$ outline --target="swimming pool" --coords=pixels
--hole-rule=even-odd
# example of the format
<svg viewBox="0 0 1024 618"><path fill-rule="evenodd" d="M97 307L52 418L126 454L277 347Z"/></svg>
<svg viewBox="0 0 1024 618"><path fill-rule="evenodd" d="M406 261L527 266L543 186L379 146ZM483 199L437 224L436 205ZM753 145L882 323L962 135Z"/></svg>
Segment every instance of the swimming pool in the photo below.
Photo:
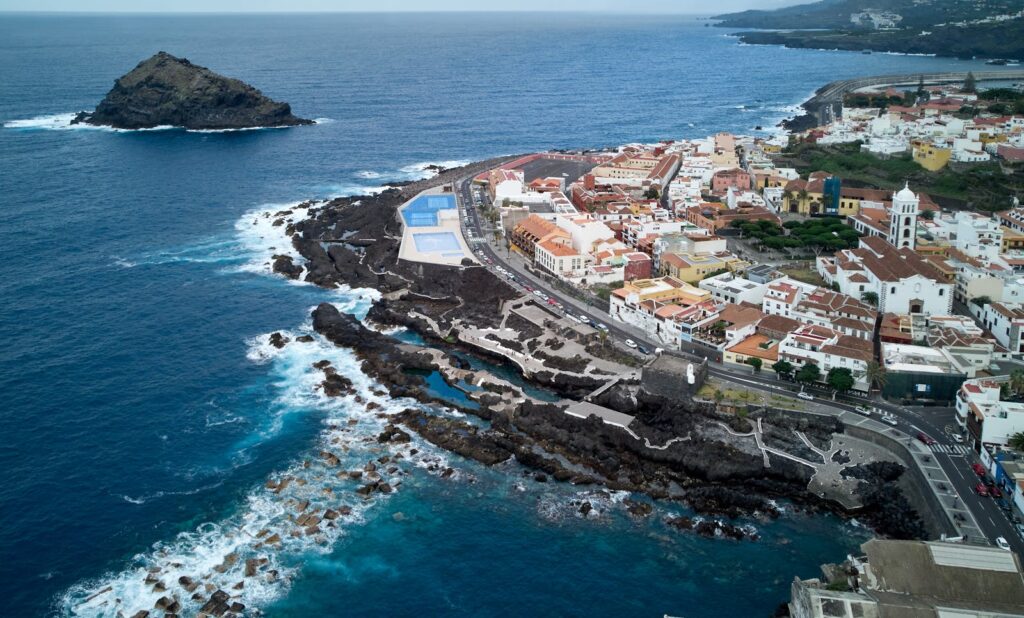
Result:
<svg viewBox="0 0 1024 618"><path fill-rule="evenodd" d="M432 232L430 233L415 233L412 235L417 251L421 253L443 253L445 257L456 257L463 254L458 240L453 232Z"/></svg>
<svg viewBox="0 0 1024 618"><path fill-rule="evenodd" d="M405 223L410 227L428 227L437 226L439 222L437 212L443 210L453 210L457 208L453 194L442 194L440 195L425 195L417 198L402 210Z"/></svg>

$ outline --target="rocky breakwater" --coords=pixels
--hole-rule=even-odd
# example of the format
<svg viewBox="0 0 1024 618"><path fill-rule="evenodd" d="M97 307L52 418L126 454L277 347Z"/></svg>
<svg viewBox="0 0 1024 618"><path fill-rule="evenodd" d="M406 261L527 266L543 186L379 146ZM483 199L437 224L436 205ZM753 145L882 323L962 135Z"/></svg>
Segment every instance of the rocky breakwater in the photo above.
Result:
<svg viewBox="0 0 1024 618"><path fill-rule="evenodd" d="M239 80L227 77L162 51L137 65L133 70L116 80L114 86L93 112L81 112L73 119L72 124L80 123L124 129L142 129L167 126L196 130L222 130L306 125L314 122L293 115L289 104L271 100L253 87Z"/></svg>

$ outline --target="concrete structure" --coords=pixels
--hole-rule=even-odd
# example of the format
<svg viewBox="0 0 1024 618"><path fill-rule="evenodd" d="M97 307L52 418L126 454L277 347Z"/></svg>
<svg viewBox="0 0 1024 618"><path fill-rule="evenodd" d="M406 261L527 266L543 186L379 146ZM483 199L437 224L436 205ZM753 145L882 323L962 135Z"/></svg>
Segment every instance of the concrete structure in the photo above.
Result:
<svg viewBox="0 0 1024 618"><path fill-rule="evenodd" d="M661 352L655 360L643 368L641 376L641 388L648 393L675 402L684 401L693 397L703 385L708 373L708 361L696 362L669 350Z"/></svg>
<svg viewBox="0 0 1024 618"><path fill-rule="evenodd" d="M849 559L844 565L826 565L822 568L827 581L794 579L791 589L790 615L794 618L1004 618L1024 617L1024 575L1019 558L1013 553L992 547L932 541L907 541L872 539L861 546L864 556Z"/></svg>
<svg viewBox="0 0 1024 618"><path fill-rule="evenodd" d="M477 262L463 237L454 195L442 191L442 187L436 187L422 192L398 209L398 217L402 223L403 235L399 250L399 259L418 262L456 266L461 265L465 259L472 263Z"/></svg>
<svg viewBox="0 0 1024 618"><path fill-rule="evenodd" d="M853 389L866 392L870 386L867 379L867 364L874 359L872 342L860 338L842 334L834 330L822 326L804 325L786 336L779 345L779 357L799 367L811 363L818 366L821 375L820 380L824 381L832 368L844 368L850 370L854 381Z"/></svg>
<svg viewBox="0 0 1024 618"><path fill-rule="evenodd" d="M979 318L985 328L991 332L1001 346L1007 350L1012 356L1019 358L1024 357L1024 341L1022 337L1024 333L1024 304L1015 303L992 302L981 308Z"/></svg>

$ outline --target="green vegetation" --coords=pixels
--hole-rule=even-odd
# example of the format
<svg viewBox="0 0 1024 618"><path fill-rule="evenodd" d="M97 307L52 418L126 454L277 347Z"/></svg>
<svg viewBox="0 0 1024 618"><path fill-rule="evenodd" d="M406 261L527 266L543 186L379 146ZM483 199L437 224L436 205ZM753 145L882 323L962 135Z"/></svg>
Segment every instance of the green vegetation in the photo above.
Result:
<svg viewBox="0 0 1024 618"><path fill-rule="evenodd" d="M755 372L760 372L763 365L762 359L755 357L748 357L745 362L747 364L751 366Z"/></svg>
<svg viewBox="0 0 1024 618"><path fill-rule="evenodd" d="M908 180L914 191L923 191L933 197L951 198L967 206L990 211L1002 210L1010 207L1012 195L1024 195L1024 171L1005 175L997 162L969 164L957 169L949 166L936 172L929 172L916 163L909 154L883 159L862 151L860 142L828 146L799 142L787 148L779 164L795 167L803 176L818 170L839 176L845 181L890 190L899 190Z"/></svg>
<svg viewBox="0 0 1024 618"><path fill-rule="evenodd" d="M772 364L771 368L781 377L784 377L792 375L795 368L791 363L785 360L780 360Z"/></svg>
<svg viewBox="0 0 1024 618"><path fill-rule="evenodd" d="M883 389L886 383L887 379L885 367L877 361L873 360L867 363L866 372L866 376L868 383L872 388Z"/></svg>
<svg viewBox="0 0 1024 618"><path fill-rule="evenodd" d="M775 250L790 248L809 248L819 252L825 250L834 251L858 246L859 235L854 229L844 224L841 219L835 217L812 218L805 221L790 221L785 224L784 229L774 222L766 220L752 221L734 220L730 226L739 228L745 237L757 240L762 247Z"/></svg>
<svg viewBox="0 0 1024 618"><path fill-rule="evenodd" d="M826 379L826 383L832 388L841 393L849 391L854 385L854 379L851 370L847 368L833 368L829 370Z"/></svg>
<svg viewBox="0 0 1024 618"><path fill-rule="evenodd" d="M877 293L872 291L867 291L861 294L861 300L873 306L877 307L879 299Z"/></svg>
<svg viewBox="0 0 1024 618"><path fill-rule="evenodd" d="M1008 442L1010 447L1016 450L1020 451L1024 451L1024 432L1016 432L1009 437Z"/></svg>
<svg viewBox="0 0 1024 618"><path fill-rule="evenodd" d="M821 287L825 287L825 282L815 269L812 262L795 262L778 268L778 270L787 276L802 282Z"/></svg>
<svg viewBox="0 0 1024 618"><path fill-rule="evenodd" d="M813 362L808 362L801 367L797 372L795 377L797 381L808 384L819 381L821 377L821 372L819 367Z"/></svg>
<svg viewBox="0 0 1024 618"><path fill-rule="evenodd" d="M592 293L603 301L608 301L612 292L616 289L622 288L624 282L618 281L607 284L600 284L592 286L591 289Z"/></svg>
<svg viewBox="0 0 1024 618"><path fill-rule="evenodd" d="M783 225L789 232L790 238L798 238L802 246L820 250L834 251L857 247L860 234L837 217L822 217L798 221L788 221Z"/></svg>

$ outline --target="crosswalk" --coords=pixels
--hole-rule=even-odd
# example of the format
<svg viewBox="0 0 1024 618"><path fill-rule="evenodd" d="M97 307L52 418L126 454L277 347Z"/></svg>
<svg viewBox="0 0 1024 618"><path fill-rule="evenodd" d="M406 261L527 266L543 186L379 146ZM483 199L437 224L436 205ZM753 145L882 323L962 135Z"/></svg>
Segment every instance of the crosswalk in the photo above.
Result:
<svg viewBox="0 0 1024 618"><path fill-rule="evenodd" d="M953 455L966 455L971 451L970 447L964 445L954 444L956 445L938 444L934 444L929 448L935 452Z"/></svg>

